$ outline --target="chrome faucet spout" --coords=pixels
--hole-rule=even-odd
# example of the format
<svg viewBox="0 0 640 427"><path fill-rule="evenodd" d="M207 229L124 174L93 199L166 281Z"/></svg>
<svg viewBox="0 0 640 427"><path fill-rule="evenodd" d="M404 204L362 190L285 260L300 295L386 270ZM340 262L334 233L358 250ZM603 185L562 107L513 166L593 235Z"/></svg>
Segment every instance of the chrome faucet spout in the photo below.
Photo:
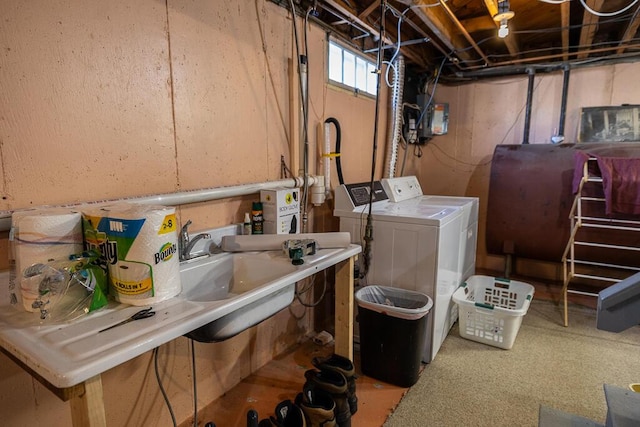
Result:
<svg viewBox="0 0 640 427"><path fill-rule="evenodd" d="M192 224L192 220L188 220L182 227L180 233L179 240L180 238L181 249L181 253L183 252L182 251L187 245L189 241L188 227Z"/></svg>
<svg viewBox="0 0 640 427"><path fill-rule="evenodd" d="M188 231L188 227L192 224L192 220L188 220L181 229L179 239L179 255L180 261L183 261L191 259L191 253L195 245L199 240L203 239L207 239L211 237L209 234L205 233L197 234L194 238L190 238Z"/></svg>
<svg viewBox="0 0 640 427"><path fill-rule="evenodd" d="M193 238L189 240L187 244L184 248L182 255L183 255L183 260L187 260L191 258L191 252L193 248L198 241L204 239L208 239L212 237L207 233L202 233L197 235Z"/></svg>

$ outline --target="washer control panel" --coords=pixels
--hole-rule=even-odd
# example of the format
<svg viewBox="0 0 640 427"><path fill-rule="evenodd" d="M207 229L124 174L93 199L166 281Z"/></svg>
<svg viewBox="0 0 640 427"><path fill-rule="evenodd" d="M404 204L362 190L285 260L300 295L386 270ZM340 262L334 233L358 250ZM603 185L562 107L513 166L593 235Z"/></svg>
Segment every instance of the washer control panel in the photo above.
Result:
<svg viewBox="0 0 640 427"><path fill-rule="evenodd" d="M388 178L382 179L381 182L384 189L389 198L393 202L398 202L418 197L423 195L423 193L419 182L415 176L405 176L407 177Z"/></svg>
<svg viewBox="0 0 640 427"><path fill-rule="evenodd" d="M388 200L388 197L380 182L381 181L373 181L373 193L371 190L371 183L369 182L364 183L348 184L342 185L336 188L335 195L336 200L335 205L336 210L350 211L361 206L368 205L370 200L374 203Z"/></svg>

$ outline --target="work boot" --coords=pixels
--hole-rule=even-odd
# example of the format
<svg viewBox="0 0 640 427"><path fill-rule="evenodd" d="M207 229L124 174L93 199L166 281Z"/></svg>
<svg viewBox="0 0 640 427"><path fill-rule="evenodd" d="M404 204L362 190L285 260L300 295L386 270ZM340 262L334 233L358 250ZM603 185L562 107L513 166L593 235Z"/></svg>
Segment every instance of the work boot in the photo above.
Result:
<svg viewBox="0 0 640 427"><path fill-rule="evenodd" d="M307 426L304 414L299 407L289 400L285 400L278 404L275 409L275 418L273 415L268 419L260 420L259 427L307 427Z"/></svg>
<svg viewBox="0 0 640 427"><path fill-rule="evenodd" d="M351 415L355 414L357 410L356 381L355 367L352 361L345 357L333 353L332 355L325 358L313 358L312 363L318 370L332 370L337 371L343 374L347 381L347 396Z"/></svg>
<svg viewBox="0 0 640 427"><path fill-rule="evenodd" d="M335 410L334 410L337 426L342 427L351 427L351 415L349 405L347 398L347 381L343 374L334 370L317 371L312 369L305 372L306 382L303 389L320 389L330 394L335 403Z"/></svg>
<svg viewBox="0 0 640 427"><path fill-rule="evenodd" d="M335 414L335 403L330 394L321 389L305 387L302 393L299 393L295 400L296 405L300 407L305 415L308 427L336 427Z"/></svg>

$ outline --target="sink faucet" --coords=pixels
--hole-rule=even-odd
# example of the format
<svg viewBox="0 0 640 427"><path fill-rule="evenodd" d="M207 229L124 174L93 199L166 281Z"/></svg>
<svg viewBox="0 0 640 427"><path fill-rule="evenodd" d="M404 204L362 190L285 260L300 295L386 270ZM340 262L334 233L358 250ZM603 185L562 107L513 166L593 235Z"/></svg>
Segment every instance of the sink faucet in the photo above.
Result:
<svg viewBox="0 0 640 427"><path fill-rule="evenodd" d="M196 242L202 239L207 239L211 237L208 233L203 233L199 234L192 238L190 238L188 231L188 227L192 224L192 220L188 220L181 229L179 239L179 255L180 261L183 261L191 259L191 252Z"/></svg>

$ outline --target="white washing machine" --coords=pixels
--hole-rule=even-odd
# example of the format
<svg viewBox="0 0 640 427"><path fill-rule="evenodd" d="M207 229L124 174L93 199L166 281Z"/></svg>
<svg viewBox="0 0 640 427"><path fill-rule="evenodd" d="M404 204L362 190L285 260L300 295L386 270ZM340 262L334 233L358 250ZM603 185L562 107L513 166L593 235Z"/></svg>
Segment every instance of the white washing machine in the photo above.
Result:
<svg viewBox="0 0 640 427"><path fill-rule="evenodd" d="M477 226L477 199L423 195L416 177L403 177L374 182L372 213L373 235L370 267L366 279L367 283L419 291L431 297L434 305L428 319L426 346L423 353L423 362L428 363L434 358L453 324L457 319L457 308L450 298L467 274L475 269L475 253ZM340 217L340 231L347 231L351 233L353 243L363 244L361 237L364 233L369 206L370 183L343 185L336 189L334 215Z"/></svg>

